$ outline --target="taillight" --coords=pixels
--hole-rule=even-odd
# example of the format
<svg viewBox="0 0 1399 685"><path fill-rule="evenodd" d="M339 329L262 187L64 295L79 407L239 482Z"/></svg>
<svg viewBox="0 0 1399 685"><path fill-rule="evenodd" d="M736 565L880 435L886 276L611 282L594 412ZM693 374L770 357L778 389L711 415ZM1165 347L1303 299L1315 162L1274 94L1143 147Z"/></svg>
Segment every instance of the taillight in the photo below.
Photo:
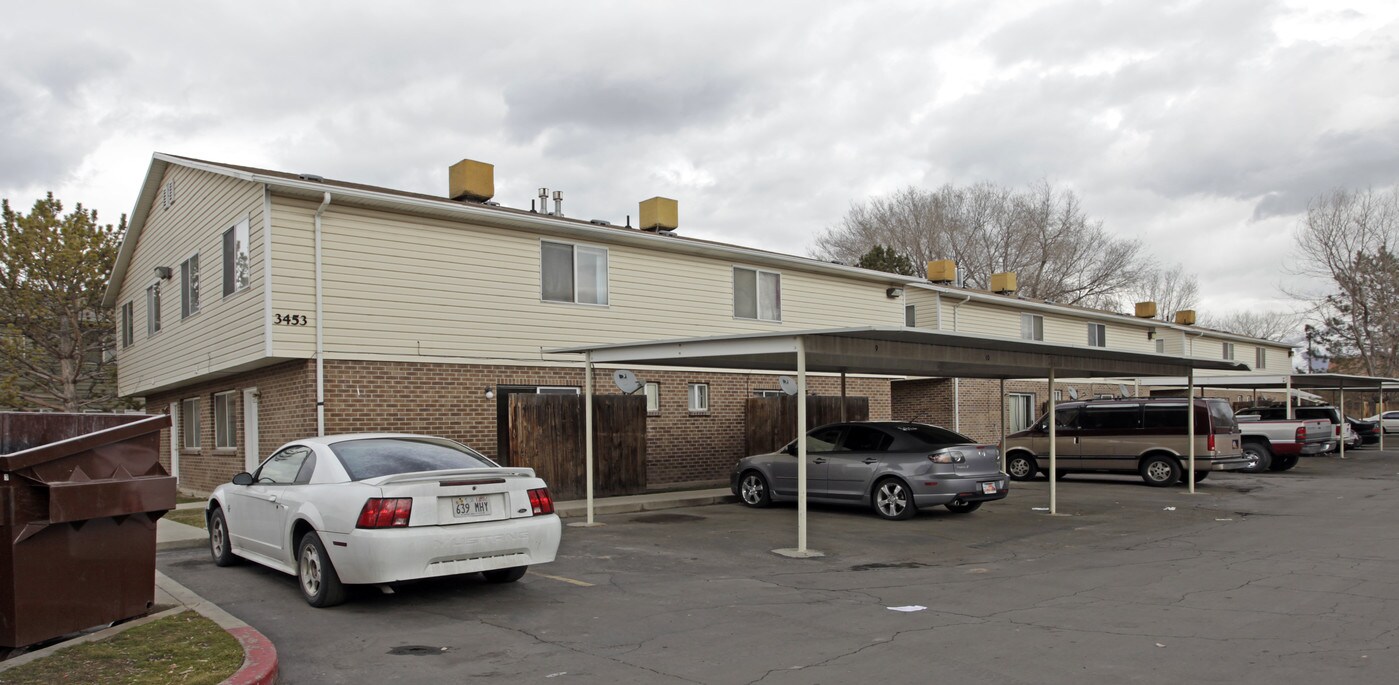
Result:
<svg viewBox="0 0 1399 685"><path fill-rule="evenodd" d="M931 462L941 464L965 463L965 458L960 451L950 451L948 452L939 453L929 455L928 458Z"/></svg>
<svg viewBox="0 0 1399 685"><path fill-rule="evenodd" d="M1299 443L1304 443L1306 440L1306 432L1304 427L1298 427L1295 432L1295 441Z"/></svg>
<svg viewBox="0 0 1399 685"><path fill-rule="evenodd" d="M1209 433L1207 441L1207 451L1216 451L1216 438L1214 433Z"/></svg>
<svg viewBox="0 0 1399 685"><path fill-rule="evenodd" d="M528 495L532 509L533 515L545 515L554 513L554 506L551 497L547 488L528 489Z"/></svg>
<svg viewBox="0 0 1399 685"><path fill-rule="evenodd" d="M407 527L411 514L412 498L370 498L365 503L359 516L356 527L363 529L370 529L400 527Z"/></svg>

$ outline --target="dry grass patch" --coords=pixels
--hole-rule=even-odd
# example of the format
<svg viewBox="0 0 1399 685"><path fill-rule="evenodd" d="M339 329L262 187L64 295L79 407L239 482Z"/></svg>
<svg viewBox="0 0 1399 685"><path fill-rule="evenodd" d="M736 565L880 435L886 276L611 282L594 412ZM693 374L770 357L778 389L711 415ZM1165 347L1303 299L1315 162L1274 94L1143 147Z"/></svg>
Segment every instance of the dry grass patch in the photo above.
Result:
<svg viewBox="0 0 1399 685"><path fill-rule="evenodd" d="M211 621L192 611L182 613L129 629L109 639L66 648L39 660L0 673L0 682L9 685L48 685L54 683L80 683L84 685L122 685L139 683L143 685L211 685L222 682L241 667L244 657L242 647L235 638Z"/></svg>

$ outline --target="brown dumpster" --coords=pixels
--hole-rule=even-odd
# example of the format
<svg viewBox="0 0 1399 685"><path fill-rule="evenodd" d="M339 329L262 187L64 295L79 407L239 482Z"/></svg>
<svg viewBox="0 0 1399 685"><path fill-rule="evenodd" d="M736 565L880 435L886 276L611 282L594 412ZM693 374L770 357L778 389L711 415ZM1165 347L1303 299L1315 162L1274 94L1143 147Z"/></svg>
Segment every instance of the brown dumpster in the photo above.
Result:
<svg viewBox="0 0 1399 685"><path fill-rule="evenodd" d="M170 425L169 416L137 414L0 413L0 568L0 647L22 647L80 630L142 615L153 606L157 519L175 506L176 481L159 463L160 430Z"/></svg>

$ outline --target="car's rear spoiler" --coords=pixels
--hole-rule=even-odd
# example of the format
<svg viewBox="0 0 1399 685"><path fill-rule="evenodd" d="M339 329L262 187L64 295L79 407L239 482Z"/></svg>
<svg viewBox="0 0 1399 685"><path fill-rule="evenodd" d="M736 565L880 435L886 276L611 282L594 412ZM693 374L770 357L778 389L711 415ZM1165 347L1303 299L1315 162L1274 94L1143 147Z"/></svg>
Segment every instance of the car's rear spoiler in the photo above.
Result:
<svg viewBox="0 0 1399 685"><path fill-rule="evenodd" d="M518 467L483 467L481 468L449 469L386 475L361 481L366 484L375 486L396 483L404 483L438 481L445 478L480 477L521 477L532 478L537 476L532 468Z"/></svg>

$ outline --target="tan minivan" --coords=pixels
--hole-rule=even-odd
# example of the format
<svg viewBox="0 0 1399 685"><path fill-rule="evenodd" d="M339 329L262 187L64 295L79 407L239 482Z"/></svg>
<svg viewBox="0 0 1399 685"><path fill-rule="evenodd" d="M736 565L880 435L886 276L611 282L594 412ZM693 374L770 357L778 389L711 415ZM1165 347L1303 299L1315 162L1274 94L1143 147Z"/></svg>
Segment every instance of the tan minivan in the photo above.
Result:
<svg viewBox="0 0 1399 685"><path fill-rule="evenodd" d="M1186 398L1126 398L1067 402L1057 405L1057 473L1092 472L1135 473L1149 485L1163 487L1181 482L1189 473ZM1211 471L1246 469L1250 462L1241 450L1240 431L1228 402L1222 399L1200 398L1194 399L1196 440L1195 482L1205 479ZM1029 480L1049 469L1049 439L1047 419L1043 416L1033 427L1006 437L1006 472L1015 480Z"/></svg>

